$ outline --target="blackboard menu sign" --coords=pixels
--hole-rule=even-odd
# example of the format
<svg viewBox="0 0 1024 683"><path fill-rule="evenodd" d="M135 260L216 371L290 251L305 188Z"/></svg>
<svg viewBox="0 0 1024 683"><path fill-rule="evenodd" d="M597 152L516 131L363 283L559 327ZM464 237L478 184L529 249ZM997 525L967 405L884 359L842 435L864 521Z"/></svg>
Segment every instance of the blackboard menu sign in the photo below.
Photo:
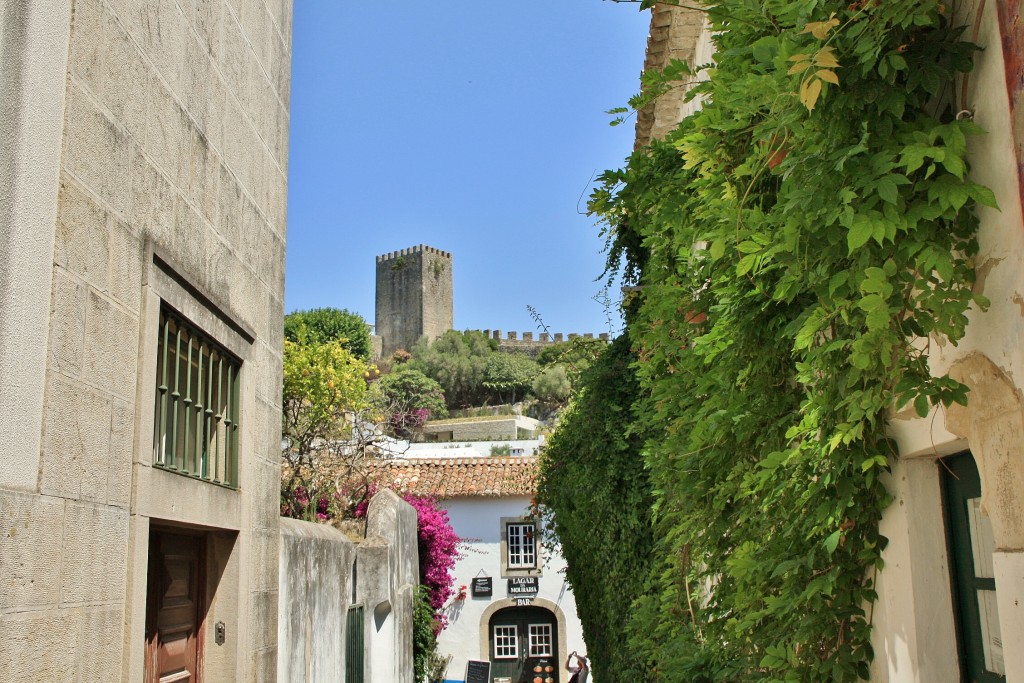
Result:
<svg viewBox="0 0 1024 683"><path fill-rule="evenodd" d="M470 660L467 663L467 669L465 679L465 683L490 683L490 661Z"/></svg>
<svg viewBox="0 0 1024 683"><path fill-rule="evenodd" d="M471 593L473 597L488 597L492 596L492 577L474 577L471 582Z"/></svg>
<svg viewBox="0 0 1024 683"><path fill-rule="evenodd" d="M536 577L516 577L508 579L508 597L512 598L534 596L539 592L539 579Z"/></svg>

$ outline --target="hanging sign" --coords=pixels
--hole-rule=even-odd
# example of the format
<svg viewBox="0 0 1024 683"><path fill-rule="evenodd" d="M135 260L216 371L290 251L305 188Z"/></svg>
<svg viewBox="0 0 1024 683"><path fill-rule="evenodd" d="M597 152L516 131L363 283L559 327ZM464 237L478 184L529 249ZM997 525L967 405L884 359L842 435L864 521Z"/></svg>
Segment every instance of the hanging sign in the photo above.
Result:
<svg viewBox="0 0 1024 683"><path fill-rule="evenodd" d="M476 577L471 580L471 593L473 597L488 597L492 596L493 584L492 577Z"/></svg>
<svg viewBox="0 0 1024 683"><path fill-rule="evenodd" d="M531 597L536 596L539 590L539 581L538 577L517 577L508 579L508 597L512 598Z"/></svg>

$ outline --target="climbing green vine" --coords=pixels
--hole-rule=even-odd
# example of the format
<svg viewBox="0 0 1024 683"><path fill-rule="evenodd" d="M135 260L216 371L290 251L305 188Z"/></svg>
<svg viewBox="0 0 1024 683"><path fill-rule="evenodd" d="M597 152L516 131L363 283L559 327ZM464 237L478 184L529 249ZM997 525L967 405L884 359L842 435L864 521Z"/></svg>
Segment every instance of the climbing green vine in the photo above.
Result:
<svg viewBox="0 0 1024 683"><path fill-rule="evenodd" d="M589 207L604 222L612 261L623 255L625 273L635 278L627 328L638 358L633 368L641 385L634 427L649 436L643 454L654 497L652 512L657 540L648 571L648 591L632 605L629 648L643 657L654 681L852 681L868 676L872 603L885 540L877 524L891 500L883 483L896 453L886 434L886 416L910 406L923 416L935 405L967 402L966 387L928 370L930 345L956 343L964 334L970 308L988 303L972 291L977 205L995 206L992 193L967 177L967 139L982 132L952 102L954 78L971 69L973 49L950 22L951 7L935 0L808 0L721 0L706 5L717 50L709 80L694 89L704 105L672 134L633 155L624 169L605 173ZM601 564L605 550L592 548L586 562ZM675 63L680 78L694 78ZM562 538L567 548L583 538Z"/></svg>
<svg viewBox="0 0 1024 683"><path fill-rule="evenodd" d="M627 631L633 602L644 593L650 566L654 538L650 515L652 496L641 453L644 438L632 412L641 391L630 367L635 360L628 337L622 336L605 349L579 378L586 388L576 393L560 420L559 427L549 442L542 457L538 496L547 515L547 526L561 542L562 555L570 559L566 571L591 657L595 679L603 681L647 681L650 673L642 655L622 646L627 642Z"/></svg>

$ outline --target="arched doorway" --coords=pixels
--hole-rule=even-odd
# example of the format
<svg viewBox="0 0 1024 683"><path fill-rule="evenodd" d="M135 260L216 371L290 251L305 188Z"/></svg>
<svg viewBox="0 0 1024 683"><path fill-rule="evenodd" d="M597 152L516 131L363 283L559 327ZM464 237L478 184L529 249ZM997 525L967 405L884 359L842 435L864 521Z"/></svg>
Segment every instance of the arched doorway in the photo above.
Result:
<svg viewBox="0 0 1024 683"><path fill-rule="evenodd" d="M560 680L557 619L554 613L544 607L532 606L507 607L497 611L489 618L488 629L489 657L493 681L507 681L511 683L555 683Z"/></svg>

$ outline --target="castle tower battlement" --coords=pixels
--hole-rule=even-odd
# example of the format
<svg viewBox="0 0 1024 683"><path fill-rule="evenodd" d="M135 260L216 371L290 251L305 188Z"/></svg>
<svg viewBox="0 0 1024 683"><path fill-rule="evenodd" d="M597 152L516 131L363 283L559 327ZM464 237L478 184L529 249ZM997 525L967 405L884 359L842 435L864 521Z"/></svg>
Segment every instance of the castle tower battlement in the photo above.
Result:
<svg viewBox="0 0 1024 683"><path fill-rule="evenodd" d="M417 254L433 254L451 260L453 255L449 252L425 245L420 244L415 246L377 256L376 259L377 264Z"/></svg>
<svg viewBox="0 0 1024 683"><path fill-rule="evenodd" d="M423 335L434 340L453 327L453 300L452 253L421 244L376 256L376 282L375 333L382 339L381 355L386 358L399 349L410 349Z"/></svg>

